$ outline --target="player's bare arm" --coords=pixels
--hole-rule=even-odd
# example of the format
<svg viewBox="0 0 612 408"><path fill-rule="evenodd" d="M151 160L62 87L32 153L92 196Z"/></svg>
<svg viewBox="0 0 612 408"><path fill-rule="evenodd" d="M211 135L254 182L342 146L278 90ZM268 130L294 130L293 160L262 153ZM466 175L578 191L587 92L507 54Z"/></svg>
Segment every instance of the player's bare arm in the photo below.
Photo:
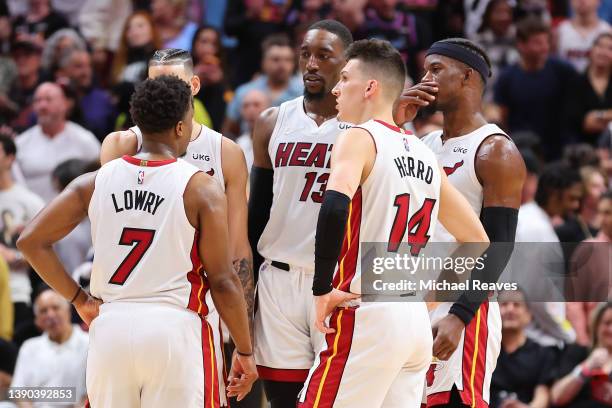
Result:
<svg viewBox="0 0 612 408"><path fill-rule="evenodd" d="M248 237L252 251L253 263L253 270L256 277L263 259L259 254L257 250L257 245L262 234L269 219L273 195L273 166L268 151L269 144L278 116L279 110L276 106L263 111L255 123L253 131L253 149L254 159L251 171L250 190L250 197L248 207Z"/></svg>
<svg viewBox="0 0 612 408"><path fill-rule="evenodd" d="M347 300L356 298L359 296L331 288L332 278L336 262L339 257L347 214L343 214L345 219L334 220L343 216L334 216L336 204L331 201L339 200L350 201L360 185L370 173L376 156L376 149L373 140L368 131L358 128L352 128L340 134L332 151L331 166L331 172L317 226L317 234L315 240L315 280L313 286L316 310L315 325L321 333L332 333L336 331L325 325L325 320L339 304ZM319 289L323 289L328 293L321 293ZM329 240L334 242L325 243Z"/></svg>
<svg viewBox="0 0 612 408"><path fill-rule="evenodd" d="M239 279L232 266L227 224L227 207L226 198L217 182L209 176L202 173L196 173L188 183L184 197L186 213L190 223L198 230L207 232L200 236L198 244L198 251L209 281L212 298L219 313L229 330L237 350L230 374L231 384L228 395L235 396L241 399L249 392L253 383L258 378L252 352L252 346L244 294Z"/></svg>
<svg viewBox="0 0 612 408"><path fill-rule="evenodd" d="M29 263L48 285L69 301L73 303L84 322L89 325L98 314L98 307L102 303L99 299L95 299L85 292L72 278L60 261L52 246L71 232L87 215L88 208L94 187L96 173L88 173L77 178L61 193L46 206L26 227L17 242L17 246Z"/></svg>
<svg viewBox="0 0 612 408"><path fill-rule="evenodd" d="M489 242L488 237L480 221L463 195L449 182L444 170L440 167L441 176L440 207L438 217L442 225L455 237L458 242L466 243ZM450 313L432 327L434 336L433 355L442 360L448 360L457 347L461 337L462 330L465 326L464 322L455 315ZM483 246L481 253L487 248Z"/></svg>
<svg viewBox="0 0 612 408"><path fill-rule="evenodd" d="M137 146L137 137L132 131L128 130L124 131L119 131L108 134L104 139L101 146L100 157L101 166L110 161L121 157L124 155L132 155L136 154Z"/></svg>
<svg viewBox="0 0 612 408"><path fill-rule="evenodd" d="M228 220L230 242L233 266L241 282L244 291L251 331L252 334L253 324L254 300L253 260L248 238L247 221L248 212L246 192L247 177L248 173L243 152L237 144L226 138L222 138L222 166L225 182L225 193L227 201L227 212L231 215Z"/></svg>

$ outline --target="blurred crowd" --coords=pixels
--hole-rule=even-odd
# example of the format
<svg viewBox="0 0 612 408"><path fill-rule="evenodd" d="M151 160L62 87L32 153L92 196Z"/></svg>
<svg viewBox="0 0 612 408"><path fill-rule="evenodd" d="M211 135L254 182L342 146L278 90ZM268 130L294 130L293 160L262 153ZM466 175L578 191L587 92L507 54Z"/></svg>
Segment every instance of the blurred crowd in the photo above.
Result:
<svg viewBox="0 0 612 408"><path fill-rule="evenodd" d="M516 239L522 242L572 243L553 254L587 285L580 291L599 290L592 298L607 299L612 273L612 192L612 134L612 0L0 0L0 397L9 386L75 386L79 403L85 396L84 386L87 333L67 303L39 280L14 245L25 223L76 177L99 166L100 143L109 132L132 127L128 101L136 85L147 77L147 62L157 48L180 48L190 50L201 86L195 98L195 120L236 141L243 148L249 168L252 163L251 130L261 111L303 94L302 77L296 66L300 42L310 23L327 18L338 20L351 30L355 39L378 38L389 40L404 57L412 84L422 79L425 52L434 41L450 37L468 37L486 49L492 63L492 77L486 88L484 112L488 120L498 124L511 135L524 157L528 170ZM555 406L612 407L612 303L584 302L530 302L528 291L500 293L503 328L502 350L492 382L491 407ZM58 244L57 253L74 278L87 285L92 257L89 226L86 220ZM422 111L409 126L419 136L442 127L441 113ZM604 243L603 251L595 255L586 247L590 243ZM0 398L0 407L14 406Z"/></svg>

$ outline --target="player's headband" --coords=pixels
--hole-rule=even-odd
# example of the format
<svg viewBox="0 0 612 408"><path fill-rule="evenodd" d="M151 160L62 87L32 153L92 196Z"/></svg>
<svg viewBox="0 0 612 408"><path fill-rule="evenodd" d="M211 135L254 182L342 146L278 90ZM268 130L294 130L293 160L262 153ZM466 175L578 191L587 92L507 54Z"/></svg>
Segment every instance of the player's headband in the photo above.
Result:
<svg viewBox="0 0 612 408"><path fill-rule="evenodd" d="M485 83L486 83L491 74L488 66L484 59L480 55L465 47L457 44L438 41L433 44L426 53L426 56L433 54L442 55L462 62L479 72Z"/></svg>

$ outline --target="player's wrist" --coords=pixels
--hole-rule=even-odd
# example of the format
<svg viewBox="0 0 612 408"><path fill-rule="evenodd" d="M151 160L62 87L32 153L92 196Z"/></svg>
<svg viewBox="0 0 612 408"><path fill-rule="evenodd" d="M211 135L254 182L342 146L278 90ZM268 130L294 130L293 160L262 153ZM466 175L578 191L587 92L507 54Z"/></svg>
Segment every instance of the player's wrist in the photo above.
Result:
<svg viewBox="0 0 612 408"><path fill-rule="evenodd" d="M75 294L71 300L68 301L74 306L79 307L85 303L88 297L88 294L83 290L81 286L79 286Z"/></svg>
<svg viewBox="0 0 612 408"><path fill-rule="evenodd" d="M236 353L238 356L245 357L251 357L253 356L253 352L252 349L248 349L250 350L247 352L240 351L239 349L236 349Z"/></svg>

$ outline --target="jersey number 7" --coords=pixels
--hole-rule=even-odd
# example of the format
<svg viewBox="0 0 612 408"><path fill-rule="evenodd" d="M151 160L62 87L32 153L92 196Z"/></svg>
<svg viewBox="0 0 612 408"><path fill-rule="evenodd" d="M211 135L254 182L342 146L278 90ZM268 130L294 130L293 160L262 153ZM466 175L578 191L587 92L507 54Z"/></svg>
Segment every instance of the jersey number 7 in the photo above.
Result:
<svg viewBox="0 0 612 408"><path fill-rule="evenodd" d="M122 232L119 243L118 245L133 246L131 250L121 263L110 279L108 283L119 285L123 285L129 276L140 261L150 246L154 238L155 230L134 228L125 227Z"/></svg>
<svg viewBox="0 0 612 408"><path fill-rule="evenodd" d="M432 199L426 198L421 208L413 214L413 216L408 220L410 201L410 194L399 194L395 198L394 205L397 209L396 215L391 230L387 248L388 252L397 252L404 236L407 232L407 240L410 247L411 256L418 256L421 250L427 243L430 237L428 233L431 221L431 216L436 200Z"/></svg>

